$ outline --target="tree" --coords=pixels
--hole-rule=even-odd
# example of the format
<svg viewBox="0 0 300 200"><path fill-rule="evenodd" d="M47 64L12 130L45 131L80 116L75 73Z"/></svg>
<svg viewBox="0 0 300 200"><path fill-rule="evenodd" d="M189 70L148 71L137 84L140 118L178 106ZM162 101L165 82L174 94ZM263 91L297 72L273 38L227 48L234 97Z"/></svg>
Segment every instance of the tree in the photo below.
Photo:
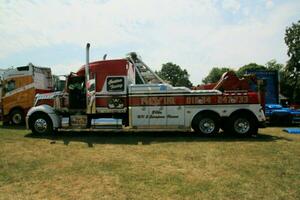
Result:
<svg viewBox="0 0 300 200"><path fill-rule="evenodd" d="M274 59L273 59L269 61L268 61L265 66L267 69L268 70L276 70L280 71L283 70L284 66L283 64L277 63L278 62Z"/></svg>
<svg viewBox="0 0 300 200"><path fill-rule="evenodd" d="M286 70L281 70L280 72L279 70L280 82L280 93L286 97L291 100L293 99L293 90L291 89L293 85L294 81L290 78L291 74L291 73Z"/></svg>
<svg viewBox="0 0 300 200"><path fill-rule="evenodd" d="M237 74L240 78L241 77L248 71L251 70L266 70L266 67L262 65L259 65L255 63L250 63L248 64L243 66L238 69Z"/></svg>
<svg viewBox="0 0 300 200"><path fill-rule="evenodd" d="M227 72L231 70L230 68L221 68L215 67L213 68L212 68L208 75L208 76L205 77L202 81L202 82L206 84L211 83L216 83L220 79L223 74L223 73Z"/></svg>
<svg viewBox="0 0 300 200"><path fill-rule="evenodd" d="M297 23L293 23L292 26L287 28L285 33L285 37L284 39L288 49L287 55L289 56L289 59L287 63L286 70L290 73L290 77L293 81L293 83L292 88L291 88L293 96L292 94L293 99L291 100L296 100L297 92L296 94L297 89L300 71L300 19Z"/></svg>
<svg viewBox="0 0 300 200"><path fill-rule="evenodd" d="M190 80L189 79L189 75L186 69L184 69L182 70L180 66L172 63L170 62L163 64L161 70L156 73L164 80L170 82L171 85L175 86L179 86L192 87L192 84Z"/></svg>

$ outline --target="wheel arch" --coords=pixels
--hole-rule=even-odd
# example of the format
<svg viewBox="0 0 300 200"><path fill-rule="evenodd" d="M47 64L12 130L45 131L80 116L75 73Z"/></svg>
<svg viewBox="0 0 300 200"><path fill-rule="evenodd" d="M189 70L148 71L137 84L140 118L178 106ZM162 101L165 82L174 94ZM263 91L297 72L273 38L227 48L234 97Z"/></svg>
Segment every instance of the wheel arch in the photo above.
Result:
<svg viewBox="0 0 300 200"><path fill-rule="evenodd" d="M26 110L21 106L17 105L19 106L15 106L13 107L9 110L9 114L10 114L15 110L21 110L23 112Z"/></svg>
<svg viewBox="0 0 300 200"><path fill-rule="evenodd" d="M219 113L213 110L206 109L204 110L199 111L194 114L190 123L190 126L192 126L194 121L198 115L203 114L203 115L205 114L209 114L214 115L218 118L220 119L221 117Z"/></svg>
<svg viewBox="0 0 300 200"><path fill-rule="evenodd" d="M53 128L58 128L60 125L60 118L55 112L54 108L48 105L39 105L41 106L32 107L28 112L26 118L26 122L27 128L30 128L30 119L32 119L32 115L33 116L40 113L41 114L45 114L50 118L52 122Z"/></svg>
<svg viewBox="0 0 300 200"><path fill-rule="evenodd" d="M229 118L230 118L235 115L240 115L244 114L243 115L245 114L250 116L257 121L258 121L258 118L256 116L251 110L243 108L244 109L239 109L232 112L229 116Z"/></svg>
<svg viewBox="0 0 300 200"><path fill-rule="evenodd" d="M8 114L5 115L10 116L12 113L13 112L17 110L20 110L23 114L25 118L26 115L25 110L26 109L21 106L17 105L18 106L15 106L11 108L10 109L8 113Z"/></svg>

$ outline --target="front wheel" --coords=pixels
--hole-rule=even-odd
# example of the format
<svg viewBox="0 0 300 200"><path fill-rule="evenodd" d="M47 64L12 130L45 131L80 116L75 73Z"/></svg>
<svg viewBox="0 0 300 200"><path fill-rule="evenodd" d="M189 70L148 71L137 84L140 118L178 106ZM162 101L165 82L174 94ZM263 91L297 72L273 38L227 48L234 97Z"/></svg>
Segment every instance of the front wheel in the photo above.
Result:
<svg viewBox="0 0 300 200"><path fill-rule="evenodd" d="M53 131L53 125L51 120L48 115L41 113L37 113L30 118L29 125L31 129L33 134L51 134Z"/></svg>
<svg viewBox="0 0 300 200"><path fill-rule="evenodd" d="M10 120L13 125L20 125L24 124L24 114L23 110L19 109L15 109L10 113L9 118Z"/></svg>
<svg viewBox="0 0 300 200"><path fill-rule="evenodd" d="M258 130L258 125L257 120L254 119L254 117L248 115L242 114L237 114L231 117L230 116L229 122L230 132L236 135L241 136L248 136L257 134Z"/></svg>

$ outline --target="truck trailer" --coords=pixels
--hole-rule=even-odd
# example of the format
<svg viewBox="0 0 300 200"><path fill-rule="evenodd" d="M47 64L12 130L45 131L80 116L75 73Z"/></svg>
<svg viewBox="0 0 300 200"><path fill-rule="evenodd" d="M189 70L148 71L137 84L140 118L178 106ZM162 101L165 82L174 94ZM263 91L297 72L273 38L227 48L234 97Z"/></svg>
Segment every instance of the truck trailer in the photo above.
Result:
<svg viewBox="0 0 300 200"><path fill-rule="evenodd" d="M89 44L87 44L86 53L86 64L75 73L69 73L64 91L45 94L38 94L35 99L35 105L28 112L26 118L26 126L36 134L49 134L58 131L151 131L159 130L179 131L194 131L201 134L210 135L218 134L220 128L227 132L242 136L256 134L259 127L264 127L265 117L257 93L242 90L236 91L205 90L191 90L185 87L174 87L166 83L144 63L136 53L127 54L127 58L89 62Z"/></svg>

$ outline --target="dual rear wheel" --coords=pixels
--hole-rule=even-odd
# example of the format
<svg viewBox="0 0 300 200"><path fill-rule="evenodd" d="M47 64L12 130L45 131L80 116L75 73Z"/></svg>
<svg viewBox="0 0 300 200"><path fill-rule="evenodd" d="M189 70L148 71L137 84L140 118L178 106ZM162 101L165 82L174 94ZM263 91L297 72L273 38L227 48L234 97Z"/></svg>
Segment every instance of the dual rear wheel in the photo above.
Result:
<svg viewBox="0 0 300 200"><path fill-rule="evenodd" d="M231 116L227 119L223 121L221 121L221 119L217 114L213 113L209 113L203 112L205 113L200 113L196 115L192 123L192 127L194 131L203 135L211 136L212 135L216 135L219 131L221 125L222 123L222 128L226 134L241 136L248 136L257 134L258 128L257 121L253 115L246 113L237 113Z"/></svg>
<svg viewBox="0 0 300 200"><path fill-rule="evenodd" d="M256 118L250 114L238 113L230 117L224 127L224 130L226 133L241 136L245 136L256 135L258 131L258 122Z"/></svg>

